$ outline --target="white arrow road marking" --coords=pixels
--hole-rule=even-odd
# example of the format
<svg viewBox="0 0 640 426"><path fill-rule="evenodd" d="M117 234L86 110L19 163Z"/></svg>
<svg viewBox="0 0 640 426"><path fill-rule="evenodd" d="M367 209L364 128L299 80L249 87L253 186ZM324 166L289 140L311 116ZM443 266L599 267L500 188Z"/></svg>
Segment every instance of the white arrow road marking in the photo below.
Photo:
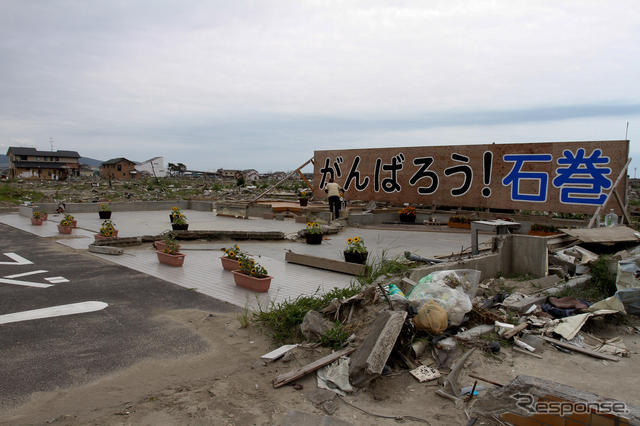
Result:
<svg viewBox="0 0 640 426"><path fill-rule="evenodd" d="M35 287L42 288L46 288L52 286L51 284L46 284L33 282L17 280L2 278L0 278L0 284L11 284L25 286Z"/></svg>
<svg viewBox="0 0 640 426"><path fill-rule="evenodd" d="M56 306L26 311L18 312L10 314L0 315L0 324L4 324L23 321L69 315L93 312L105 309L108 305L107 303L96 301L87 301L83 302Z"/></svg>
<svg viewBox="0 0 640 426"><path fill-rule="evenodd" d="M0 265L25 265L32 264L34 263L22 257L15 253L2 253L6 256L14 260L14 262L0 262Z"/></svg>
<svg viewBox="0 0 640 426"><path fill-rule="evenodd" d="M46 277L45 280L53 284L68 282L69 282L69 280L63 277L59 276L55 277Z"/></svg>
<svg viewBox="0 0 640 426"><path fill-rule="evenodd" d="M4 278L8 278L12 279L13 278L17 278L25 276L34 275L34 274L45 273L49 271L43 270L37 270L35 271L27 272L23 273L5 276Z"/></svg>

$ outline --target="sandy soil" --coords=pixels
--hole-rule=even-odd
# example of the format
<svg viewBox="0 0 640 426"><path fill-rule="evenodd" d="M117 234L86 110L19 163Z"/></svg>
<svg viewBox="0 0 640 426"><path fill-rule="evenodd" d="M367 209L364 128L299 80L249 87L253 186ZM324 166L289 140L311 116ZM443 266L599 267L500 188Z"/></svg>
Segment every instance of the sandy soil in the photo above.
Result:
<svg viewBox="0 0 640 426"><path fill-rule="evenodd" d="M303 388L297 391L292 385L274 389L270 383L277 375L303 365L328 353L326 349L303 348L296 350L294 359L288 362L278 361L264 366L258 357L274 348L260 331L252 327L242 329L234 314L215 314L194 310L171 311L157 320L175 321L200 334L211 345L208 351L192 356L175 359L151 359L88 384L45 393L35 393L27 403L0 413L0 424L64 424L149 425L182 424L267 425L278 424L289 410L295 409L320 415L325 413L312 404L305 395L316 388L316 376L312 374L298 381ZM640 372L639 358L640 338L639 334L625 334L623 339L633 354L619 362L603 362L580 354L568 355L547 347L542 360L504 350L497 356L489 356L477 351L472 355L461 378L462 386L474 383L466 374L473 373L505 384L519 373L550 379L640 406L636 377ZM370 387L344 399L367 411L390 416L414 416L428 420L433 425L466 424L467 418L463 411L457 411L452 403L435 395L437 384L419 383L405 372L377 379ZM397 424L396 420L371 417L337 399L338 408L334 416L357 425L382 424ZM623 328L604 325L600 334L619 334ZM403 424L422 424L406 419Z"/></svg>

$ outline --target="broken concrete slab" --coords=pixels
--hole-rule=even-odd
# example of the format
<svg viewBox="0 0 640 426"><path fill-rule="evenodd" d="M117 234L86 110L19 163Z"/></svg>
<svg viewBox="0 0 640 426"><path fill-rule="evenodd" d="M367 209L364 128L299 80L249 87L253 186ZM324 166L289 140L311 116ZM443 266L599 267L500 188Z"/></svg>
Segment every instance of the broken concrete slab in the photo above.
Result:
<svg viewBox="0 0 640 426"><path fill-rule="evenodd" d="M308 413L296 410L290 410L279 424L282 426L348 426L352 424L343 420L328 416L322 416Z"/></svg>
<svg viewBox="0 0 640 426"><path fill-rule="evenodd" d="M370 326L368 335L352 356L350 368L350 378L352 385L359 387L364 386L376 377L380 376L390 354L401 331L405 320L407 316L407 312L389 311L384 311L379 314L373 324Z"/></svg>
<svg viewBox="0 0 640 426"><path fill-rule="evenodd" d="M94 244L90 244L88 247L88 251L90 252L103 254L114 255L122 255L124 251L123 249L118 247L104 246L98 246Z"/></svg>
<svg viewBox="0 0 640 426"><path fill-rule="evenodd" d="M489 389L475 401L471 415L472 419L485 419L491 422L497 420L519 425L540 424L565 424L565 418L567 424L640 424L640 408L586 391L579 390L563 384L525 375L519 375L506 386ZM536 408L543 404L551 409L554 402L558 404L554 408L559 407L561 403L565 410L548 411L552 414L536 413ZM577 416L578 423L570 420L576 420L575 413L584 413ZM564 412L564 417L560 416Z"/></svg>
<svg viewBox="0 0 640 426"><path fill-rule="evenodd" d="M317 268L359 276L366 270L366 265L362 265L348 262L320 257L296 253L289 251L285 254L285 261L291 263L309 266Z"/></svg>
<svg viewBox="0 0 640 426"><path fill-rule="evenodd" d="M322 336L330 329L332 328L333 324L322 316L318 311L311 310L306 313L300 326L300 329L305 339L312 342L319 341Z"/></svg>
<svg viewBox="0 0 640 426"><path fill-rule="evenodd" d="M640 234L633 229L626 226L612 226L614 227L591 228L565 229L560 229L561 231L586 243L605 243L628 242L640 242Z"/></svg>

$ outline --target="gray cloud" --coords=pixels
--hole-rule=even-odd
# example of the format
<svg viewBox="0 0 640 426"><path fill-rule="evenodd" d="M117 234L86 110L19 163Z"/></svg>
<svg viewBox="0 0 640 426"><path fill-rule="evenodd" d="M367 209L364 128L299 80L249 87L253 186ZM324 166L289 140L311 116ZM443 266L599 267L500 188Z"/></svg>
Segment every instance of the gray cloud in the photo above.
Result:
<svg viewBox="0 0 640 426"><path fill-rule="evenodd" d="M4 0L0 24L0 148L15 144L46 147L51 136L61 148L80 150L83 155L101 158L126 156L141 160L158 154L202 169L233 166L265 169L290 169L310 156L314 149L496 141L620 139L624 121L631 120L631 130L639 117L640 33L640 3L635 1L601 2L368 1L342 2L263 1L259 2L99 1L28 2Z"/></svg>

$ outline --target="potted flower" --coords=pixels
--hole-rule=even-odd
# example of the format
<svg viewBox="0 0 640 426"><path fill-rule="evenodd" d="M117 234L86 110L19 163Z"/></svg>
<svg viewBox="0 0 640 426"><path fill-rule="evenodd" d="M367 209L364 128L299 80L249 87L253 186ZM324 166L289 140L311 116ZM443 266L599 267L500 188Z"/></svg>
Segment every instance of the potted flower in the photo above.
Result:
<svg viewBox="0 0 640 426"><path fill-rule="evenodd" d="M257 292L266 292L269 290L272 277L268 275L268 271L253 259L247 256L241 256L238 261L239 263L239 269L232 271L236 285Z"/></svg>
<svg viewBox="0 0 640 426"><path fill-rule="evenodd" d="M72 222L72 221L65 219L63 219L58 225L58 229L59 233L64 234L71 234L73 229Z"/></svg>
<svg viewBox="0 0 640 426"><path fill-rule="evenodd" d="M75 228L77 227L77 221L73 216L69 214L65 214L64 217L64 219L69 221L72 223L72 227Z"/></svg>
<svg viewBox="0 0 640 426"><path fill-rule="evenodd" d="M549 236L559 234L559 231L557 227L550 225L537 224L533 224L527 235L540 236Z"/></svg>
<svg viewBox="0 0 640 426"><path fill-rule="evenodd" d="M175 238L175 236L173 233L169 232L164 236L162 240L160 240L154 241L153 245L156 250L163 251L166 246L166 240L169 238ZM180 245L178 243L178 250L180 249Z"/></svg>
<svg viewBox="0 0 640 426"><path fill-rule="evenodd" d="M42 213L38 211L34 211L32 212L31 223L33 225L38 226L42 225L44 219Z"/></svg>
<svg viewBox="0 0 640 426"><path fill-rule="evenodd" d="M299 205L303 207L308 205L308 195L306 191L302 191L300 194L299 199Z"/></svg>
<svg viewBox="0 0 640 426"><path fill-rule="evenodd" d="M177 216L181 214L182 213L179 207L175 206L171 208L171 212L169 214L170 222L173 223L174 221L174 216Z"/></svg>
<svg viewBox="0 0 640 426"><path fill-rule="evenodd" d="M99 218L102 219L110 219L112 211L110 205L106 203L100 203Z"/></svg>
<svg viewBox="0 0 640 426"><path fill-rule="evenodd" d="M344 257L346 262L361 264L365 264L367 259L368 253L363 241L359 237L355 236L347 239L347 247L344 251Z"/></svg>
<svg viewBox="0 0 640 426"><path fill-rule="evenodd" d="M220 258L222 265L223 269L231 271L238 270L239 268L239 264L238 259L242 256L242 252L237 244L231 248L227 249L221 249L224 251L224 255Z"/></svg>
<svg viewBox="0 0 640 426"><path fill-rule="evenodd" d="M181 212L176 213L178 214L173 215L172 225L172 229L175 230L186 230L188 229L188 225L186 216Z"/></svg>
<svg viewBox="0 0 640 426"><path fill-rule="evenodd" d="M159 262L171 266L179 267L183 266L186 255L179 252L179 246L175 240L172 235L168 235L165 241L165 246L162 251L158 250L156 251Z"/></svg>
<svg viewBox="0 0 640 426"><path fill-rule="evenodd" d="M400 210L399 211L400 222L407 223L414 223L416 219L416 211L415 207L407 206Z"/></svg>
<svg viewBox="0 0 640 426"><path fill-rule="evenodd" d="M319 224L316 222L307 222L305 233L306 244L319 245L322 241L322 231Z"/></svg>
<svg viewBox="0 0 640 426"><path fill-rule="evenodd" d="M468 217L460 216L451 216L449 219L448 223L448 227L455 228L457 228L470 229L471 225L471 221Z"/></svg>
<svg viewBox="0 0 640 426"><path fill-rule="evenodd" d="M99 231L99 233L94 235L95 240L104 240L117 238L119 230L115 229L115 224L109 219L106 220L104 220Z"/></svg>

